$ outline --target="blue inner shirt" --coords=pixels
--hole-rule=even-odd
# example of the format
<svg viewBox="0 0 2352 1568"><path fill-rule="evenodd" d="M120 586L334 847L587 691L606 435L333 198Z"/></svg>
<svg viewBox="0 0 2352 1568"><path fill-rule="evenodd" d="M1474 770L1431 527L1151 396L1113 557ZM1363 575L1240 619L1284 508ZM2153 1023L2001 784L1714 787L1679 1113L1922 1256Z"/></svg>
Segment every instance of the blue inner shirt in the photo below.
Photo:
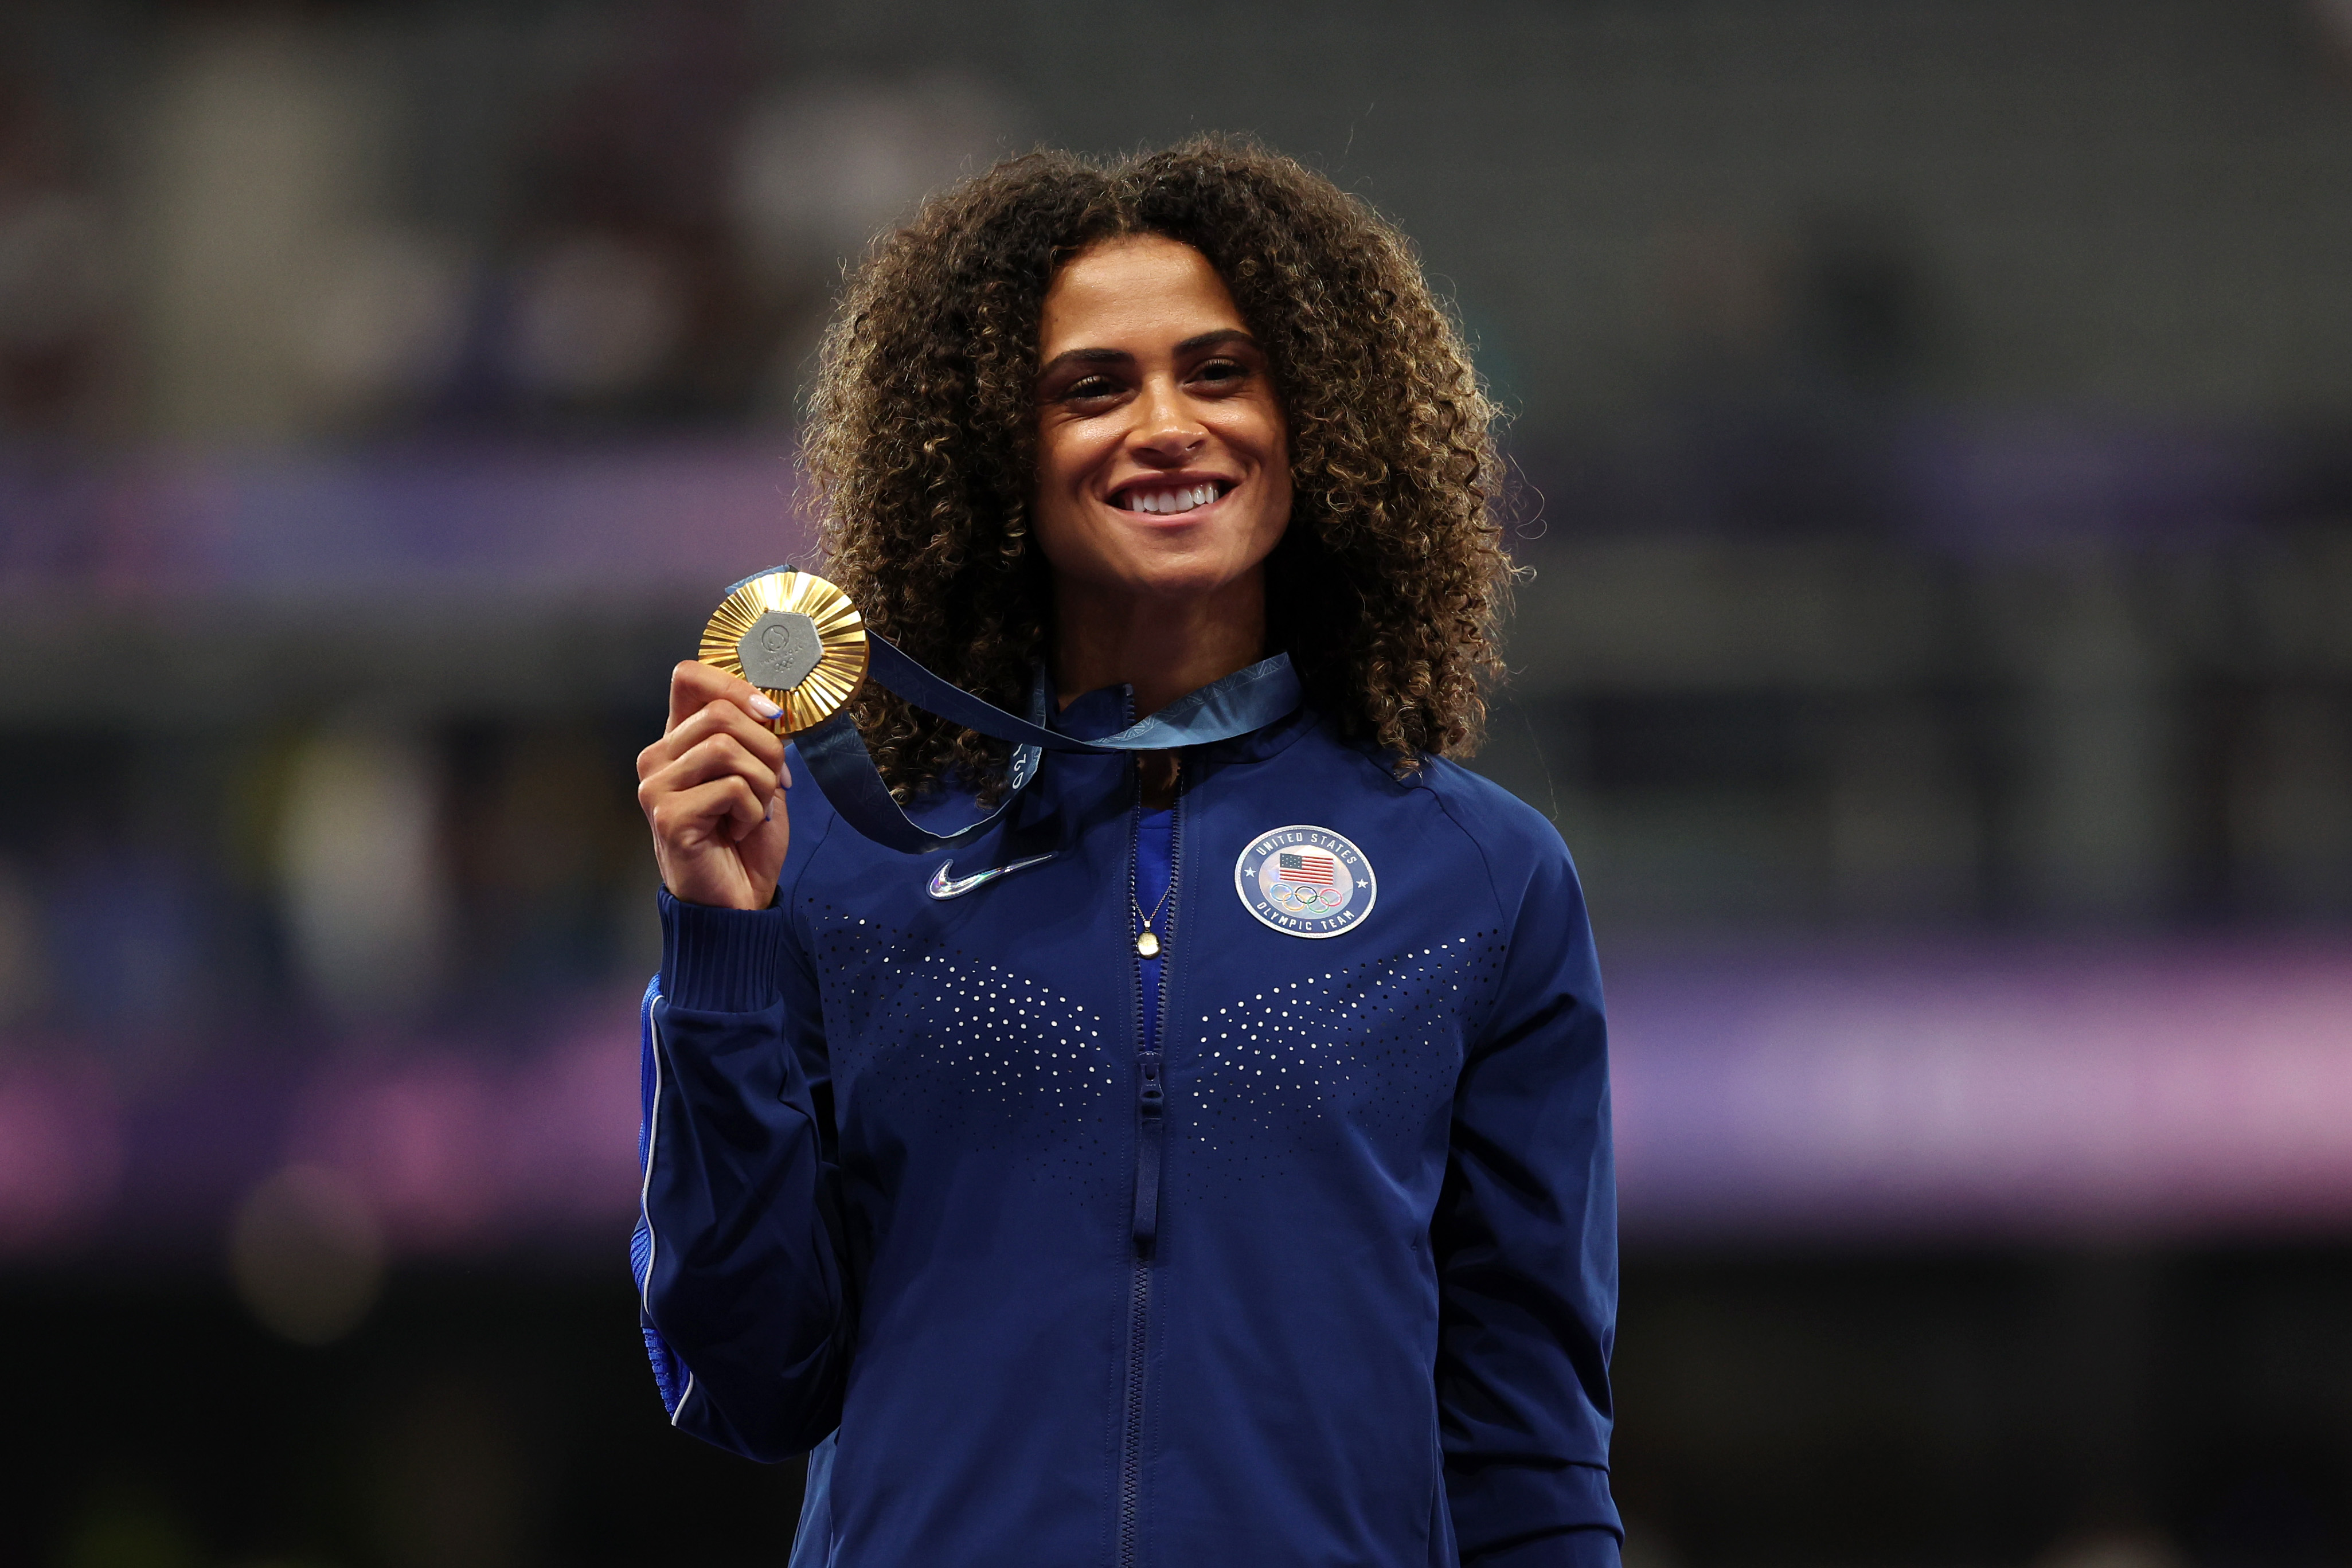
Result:
<svg viewBox="0 0 2352 1568"><path fill-rule="evenodd" d="M1168 940L1168 910L1161 901L1167 894L1172 875L1174 813L1172 807L1143 811L1137 839L1135 892L1137 907L1130 918L1160 909L1150 926L1161 941L1163 953ZM1157 1051L1160 1019L1161 957L1141 959L1142 986L1146 1049ZM1142 926L1139 922L1135 929L1139 936Z"/></svg>

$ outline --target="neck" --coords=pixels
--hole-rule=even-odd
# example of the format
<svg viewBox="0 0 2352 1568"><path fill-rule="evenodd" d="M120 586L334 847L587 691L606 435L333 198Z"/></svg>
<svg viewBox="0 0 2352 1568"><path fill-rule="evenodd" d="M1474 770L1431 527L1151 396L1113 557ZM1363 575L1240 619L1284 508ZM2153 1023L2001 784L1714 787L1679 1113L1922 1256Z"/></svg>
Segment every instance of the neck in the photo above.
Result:
<svg viewBox="0 0 2352 1568"><path fill-rule="evenodd" d="M1162 599L1112 593L1064 579L1056 580L1054 676L1064 703L1090 691L1122 683L1133 688L1138 719L1265 656L1265 595L1262 571L1211 595L1197 598Z"/></svg>

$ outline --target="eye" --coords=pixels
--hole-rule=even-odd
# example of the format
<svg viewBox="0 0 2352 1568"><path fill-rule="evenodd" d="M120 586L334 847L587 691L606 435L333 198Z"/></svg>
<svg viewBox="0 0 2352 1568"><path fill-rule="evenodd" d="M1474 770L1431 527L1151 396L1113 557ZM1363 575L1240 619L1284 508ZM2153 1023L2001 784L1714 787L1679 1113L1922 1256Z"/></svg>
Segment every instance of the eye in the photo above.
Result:
<svg viewBox="0 0 2352 1568"><path fill-rule="evenodd" d="M1231 358L1218 358L1205 361L1194 371L1193 379L1215 386L1231 386L1246 380L1249 374L1248 367Z"/></svg>
<svg viewBox="0 0 2352 1568"><path fill-rule="evenodd" d="M1062 395L1065 402L1093 402L1117 396L1122 389L1117 382L1107 376L1097 374L1087 376L1068 386Z"/></svg>

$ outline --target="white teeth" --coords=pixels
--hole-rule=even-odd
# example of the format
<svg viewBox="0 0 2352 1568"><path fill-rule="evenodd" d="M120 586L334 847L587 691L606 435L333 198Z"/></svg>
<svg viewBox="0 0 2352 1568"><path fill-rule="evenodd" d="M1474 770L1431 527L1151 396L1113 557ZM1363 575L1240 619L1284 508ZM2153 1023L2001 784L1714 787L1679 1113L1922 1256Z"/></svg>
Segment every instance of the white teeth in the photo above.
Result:
<svg viewBox="0 0 2352 1568"><path fill-rule="evenodd" d="M1218 498L1218 490L1214 482L1182 489L1154 492L1135 491L1129 494L1124 503L1128 509L1154 514L1176 514L1211 504Z"/></svg>

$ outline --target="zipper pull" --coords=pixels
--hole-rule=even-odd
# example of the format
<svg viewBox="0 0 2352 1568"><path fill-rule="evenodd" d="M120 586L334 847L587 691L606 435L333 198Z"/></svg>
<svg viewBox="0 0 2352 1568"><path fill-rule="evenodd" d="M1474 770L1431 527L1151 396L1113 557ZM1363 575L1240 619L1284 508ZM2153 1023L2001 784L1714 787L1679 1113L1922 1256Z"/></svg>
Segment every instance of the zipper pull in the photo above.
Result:
<svg viewBox="0 0 2352 1568"><path fill-rule="evenodd" d="M1158 1051L1139 1053L1137 1159L1131 1234L1139 1254L1149 1255L1156 1242L1157 1213L1163 1140L1165 1092L1162 1078L1163 1057Z"/></svg>

